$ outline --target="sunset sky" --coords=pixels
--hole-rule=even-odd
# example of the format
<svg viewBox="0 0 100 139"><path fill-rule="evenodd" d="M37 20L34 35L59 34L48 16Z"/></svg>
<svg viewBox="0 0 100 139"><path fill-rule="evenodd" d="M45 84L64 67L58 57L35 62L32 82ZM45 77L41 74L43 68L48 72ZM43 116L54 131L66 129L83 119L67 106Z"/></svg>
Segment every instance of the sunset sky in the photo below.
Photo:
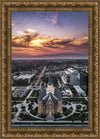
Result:
<svg viewBox="0 0 100 139"><path fill-rule="evenodd" d="M15 59L75 59L84 59L88 58L88 12L12 12L12 58Z"/></svg>

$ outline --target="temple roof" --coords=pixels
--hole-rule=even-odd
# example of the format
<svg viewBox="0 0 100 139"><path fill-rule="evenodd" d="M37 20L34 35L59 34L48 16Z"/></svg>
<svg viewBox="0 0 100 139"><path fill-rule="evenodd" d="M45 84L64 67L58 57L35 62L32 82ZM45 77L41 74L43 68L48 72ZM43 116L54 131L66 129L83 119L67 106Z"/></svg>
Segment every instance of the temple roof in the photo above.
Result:
<svg viewBox="0 0 100 139"><path fill-rule="evenodd" d="M58 101L62 101L61 90L58 88L57 87L54 94L58 99Z"/></svg>
<svg viewBox="0 0 100 139"><path fill-rule="evenodd" d="M53 103L53 104L57 104L57 100L56 96L55 96L51 93L47 94L43 99L43 103L46 104L49 102L50 99Z"/></svg>
<svg viewBox="0 0 100 139"><path fill-rule="evenodd" d="M45 88L43 83L42 82L41 91L39 93L39 101L43 101L44 104L47 104L48 100L52 99L50 100L55 104L57 104L58 101L62 101L61 90L57 87L54 91L54 93L52 93L52 88L51 90L49 89L47 94L46 90L47 91ZM49 83L48 81L49 88L52 84L52 82L50 76L49 77Z"/></svg>
<svg viewBox="0 0 100 139"><path fill-rule="evenodd" d="M39 101L42 101L43 98L46 94L46 90L44 89L42 89L39 93Z"/></svg>

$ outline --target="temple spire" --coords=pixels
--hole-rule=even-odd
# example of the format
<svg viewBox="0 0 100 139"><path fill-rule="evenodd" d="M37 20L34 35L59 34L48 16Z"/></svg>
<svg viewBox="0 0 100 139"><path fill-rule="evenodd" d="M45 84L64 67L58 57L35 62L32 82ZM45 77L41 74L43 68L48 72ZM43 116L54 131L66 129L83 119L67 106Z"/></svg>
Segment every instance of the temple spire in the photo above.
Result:
<svg viewBox="0 0 100 139"><path fill-rule="evenodd" d="M48 85L52 85L52 83L50 75L49 74L49 78Z"/></svg>

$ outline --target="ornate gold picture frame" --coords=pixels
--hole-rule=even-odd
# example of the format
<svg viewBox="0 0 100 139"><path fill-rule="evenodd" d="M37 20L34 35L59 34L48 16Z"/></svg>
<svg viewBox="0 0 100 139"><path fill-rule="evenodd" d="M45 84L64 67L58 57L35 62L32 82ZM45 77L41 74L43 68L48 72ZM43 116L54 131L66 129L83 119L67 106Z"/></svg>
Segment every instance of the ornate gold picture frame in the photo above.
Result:
<svg viewBox="0 0 100 139"><path fill-rule="evenodd" d="M34 138L60 138L58 139L65 138L92 138L99 139L100 137L100 105L99 107L100 101L100 87L99 89L100 79L99 73L100 67L100 58L99 60L100 50L99 46L100 40L100 30L99 32L100 15L99 10L100 12L100 1L98 0L74 0L76 1L70 0L72 1L66 0L61 1L59 0L48 0L44 1L32 0L1 0L0 3L0 57L0 107L0 137L1 139L6 138L21 138L25 139ZM11 51L11 12L13 11L87 11L89 14L89 85L88 83L89 91L89 127L85 128L79 127L81 128L69 127L46 127L48 128L42 127L11 127L11 66L12 68L11 61L11 56L12 58Z"/></svg>

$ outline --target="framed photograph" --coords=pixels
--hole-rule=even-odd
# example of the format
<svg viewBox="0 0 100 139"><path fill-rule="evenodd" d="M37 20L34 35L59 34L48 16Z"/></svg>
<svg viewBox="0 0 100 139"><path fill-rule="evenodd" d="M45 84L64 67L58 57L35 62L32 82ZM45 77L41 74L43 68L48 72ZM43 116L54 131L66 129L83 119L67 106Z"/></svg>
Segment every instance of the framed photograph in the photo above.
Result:
<svg viewBox="0 0 100 139"><path fill-rule="evenodd" d="M0 44L0 93L1 97L0 98L0 138L22 138L24 139L37 138L93 138L100 139L100 119L99 114L100 108L99 103L100 96L99 92L100 90L99 86L100 80L99 76L100 66L99 56L100 52L99 43L100 34L99 29L100 17L99 12L100 8L100 4L99 0L89 0L91 1L83 0L72 1L62 0L64 1L56 0L52 1L52 0L41 1L33 0L7 0L9 1L1 0L0 3Z"/></svg>

